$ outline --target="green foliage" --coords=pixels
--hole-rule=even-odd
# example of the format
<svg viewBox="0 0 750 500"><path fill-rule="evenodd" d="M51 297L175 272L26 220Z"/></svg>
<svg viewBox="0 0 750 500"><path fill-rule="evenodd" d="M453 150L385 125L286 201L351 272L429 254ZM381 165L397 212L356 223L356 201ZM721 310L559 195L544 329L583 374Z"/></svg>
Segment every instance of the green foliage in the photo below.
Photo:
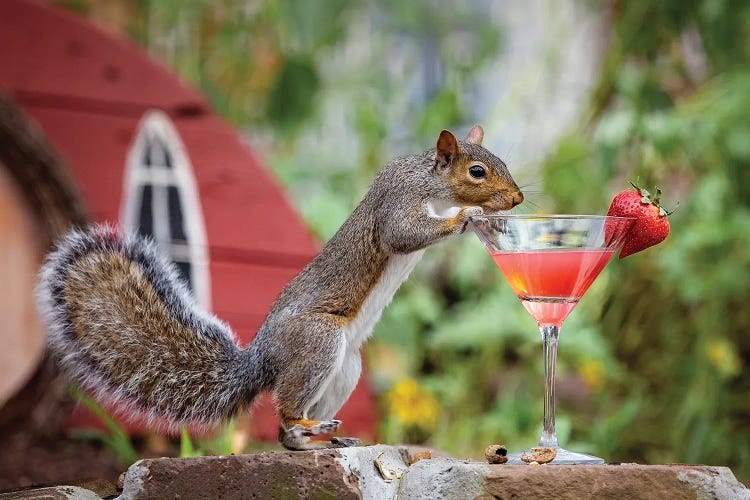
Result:
<svg viewBox="0 0 750 500"><path fill-rule="evenodd" d="M180 447L179 454L180 458L210 455L228 455L234 453L233 444L233 438L236 432L236 426L234 421L228 421L212 432L208 435L195 439L191 437L189 429L183 425L180 432Z"/></svg>
<svg viewBox="0 0 750 500"><path fill-rule="evenodd" d="M312 116L320 89L321 69L318 58L343 38L349 21L348 11L361 3L356 0L337 0L322 2L310 2L302 0L264 0L256 3L243 0L224 0L220 2L201 0L141 0L134 6L136 10L130 27L132 36L174 67L181 75L203 90L220 113L236 123L273 125L278 132L289 133Z"/></svg>
<svg viewBox="0 0 750 500"><path fill-rule="evenodd" d="M747 331L750 315L746 309L750 287L742 275L749 265L750 193L747 116L750 109L750 69L744 44L730 43L717 52L713 49L725 42L723 33L745 32L750 26L750 9L745 2L625 2L615 28L621 39L611 47L609 56L620 63L602 77L589 129L571 134L543 167L545 184L558 205L581 211L605 211L606 205L578 195L582 186L564 182L567 176L587 180L585 191L611 194L626 187L623 180L640 177L663 187L669 199L681 202L671 219L672 233L664 244L611 266L605 301L600 308L578 316L606 336L608 354L619 362L621 373L607 382L605 392L592 400L598 411L579 418L572 437L591 442L596 450L612 458L656 462L720 463L731 466L740 477L750 477L750 431L746 424L750 378L742 369L750 353ZM682 52L673 49L680 36L696 25L706 51L706 82L688 74ZM590 159L576 164L575 157Z"/></svg>
<svg viewBox="0 0 750 500"><path fill-rule="evenodd" d="M139 459L138 455L128 435L118 423L109 415L102 408L99 404L90 397L75 387L71 387L71 391L74 398L81 403L98 418L105 425L107 432L102 432L94 429L83 431L78 431L73 434L80 439L90 439L99 441L109 448L115 457L120 461L121 465L127 467Z"/></svg>
<svg viewBox="0 0 750 500"><path fill-rule="evenodd" d="M300 116L308 116L313 114L315 99L320 83L316 70L309 60L303 59L288 59L284 63L275 82L269 94L268 114L273 124L280 128L288 129L298 124Z"/></svg>
<svg viewBox="0 0 750 500"><path fill-rule="evenodd" d="M195 447L190 436L187 427L182 427L180 434L180 458L185 458L189 457L202 456L202 454Z"/></svg>

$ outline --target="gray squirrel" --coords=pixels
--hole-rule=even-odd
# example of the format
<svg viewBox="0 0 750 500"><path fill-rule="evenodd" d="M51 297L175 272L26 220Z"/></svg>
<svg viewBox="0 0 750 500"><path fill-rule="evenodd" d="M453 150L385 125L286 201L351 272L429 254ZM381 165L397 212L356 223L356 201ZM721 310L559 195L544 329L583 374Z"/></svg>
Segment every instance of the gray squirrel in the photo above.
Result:
<svg viewBox="0 0 750 500"><path fill-rule="evenodd" d="M39 307L48 328L49 348L69 377L99 400L124 406L127 415L148 417L152 424L180 425L188 423L210 425L249 406L259 391L270 390L275 398L281 422L279 440L287 449L300 450L357 445L357 438L315 439L311 437L336 432L341 422L333 418L352 392L361 374L361 349L389 301L420 259L426 247L464 232L471 216L510 209L523 201L523 195L502 161L481 146L484 131L477 124L461 142L449 130L441 131L435 149L394 159L383 168L360 204L315 258L281 291L252 343L240 348L229 326L199 307L179 277L176 269L147 238L121 234L107 225L72 230L44 260L37 289Z"/></svg>

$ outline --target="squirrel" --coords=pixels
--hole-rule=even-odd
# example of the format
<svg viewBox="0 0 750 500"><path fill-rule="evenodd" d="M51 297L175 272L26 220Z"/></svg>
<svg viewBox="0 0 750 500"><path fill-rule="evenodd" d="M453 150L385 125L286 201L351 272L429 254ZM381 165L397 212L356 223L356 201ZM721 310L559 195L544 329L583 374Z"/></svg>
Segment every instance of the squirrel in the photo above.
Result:
<svg viewBox="0 0 750 500"><path fill-rule="evenodd" d="M115 228L101 225L70 231L44 260L37 287L38 307L47 326L49 348L71 380L100 400L124 408L126 416L146 416L151 424L165 424L173 428L185 424L211 425L249 406L257 394L270 389L275 399L281 423L278 440L290 451L359 445L357 438L314 439L335 432L342 422L333 418L352 392L361 374L361 349L390 300L422 256L424 248L465 231L471 216L511 209L525 199L503 161L481 146L484 130L476 124L463 141L443 129L433 150L396 158L385 165L358 206L321 251L279 294L252 343L240 348L230 327L197 305L175 267L147 237L120 234Z"/></svg>

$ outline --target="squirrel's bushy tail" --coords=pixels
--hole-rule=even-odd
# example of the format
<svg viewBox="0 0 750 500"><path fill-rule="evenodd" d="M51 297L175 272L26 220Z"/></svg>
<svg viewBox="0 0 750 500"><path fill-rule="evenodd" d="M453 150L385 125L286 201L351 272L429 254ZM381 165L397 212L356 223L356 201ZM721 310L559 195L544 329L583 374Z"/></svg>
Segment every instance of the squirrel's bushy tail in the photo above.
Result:
<svg viewBox="0 0 750 500"><path fill-rule="evenodd" d="M73 230L58 243L58 248L47 257L41 271L37 292L39 308L48 327L49 347L73 381L102 401L124 407L126 416L147 416L152 423L182 424L187 423L211 424L234 413L248 403L263 386L254 349L240 350L229 327L199 307L180 280L173 264L160 254L153 243L138 236L123 236L111 227L96 226L87 230Z"/></svg>

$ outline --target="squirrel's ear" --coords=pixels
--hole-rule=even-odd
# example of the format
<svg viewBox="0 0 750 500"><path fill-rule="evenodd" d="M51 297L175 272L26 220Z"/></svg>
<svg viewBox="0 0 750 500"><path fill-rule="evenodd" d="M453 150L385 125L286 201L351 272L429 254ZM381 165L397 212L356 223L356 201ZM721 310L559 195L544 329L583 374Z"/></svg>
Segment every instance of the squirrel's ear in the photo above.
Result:
<svg viewBox="0 0 750 500"><path fill-rule="evenodd" d="M449 130L442 130L438 138L436 148L436 167L439 168L449 165L452 161L456 159L459 153L459 146L456 138Z"/></svg>
<svg viewBox="0 0 750 500"><path fill-rule="evenodd" d="M465 139L465 142L475 144L481 146L483 139L484 133L483 128L479 125L474 125L469 131Z"/></svg>

